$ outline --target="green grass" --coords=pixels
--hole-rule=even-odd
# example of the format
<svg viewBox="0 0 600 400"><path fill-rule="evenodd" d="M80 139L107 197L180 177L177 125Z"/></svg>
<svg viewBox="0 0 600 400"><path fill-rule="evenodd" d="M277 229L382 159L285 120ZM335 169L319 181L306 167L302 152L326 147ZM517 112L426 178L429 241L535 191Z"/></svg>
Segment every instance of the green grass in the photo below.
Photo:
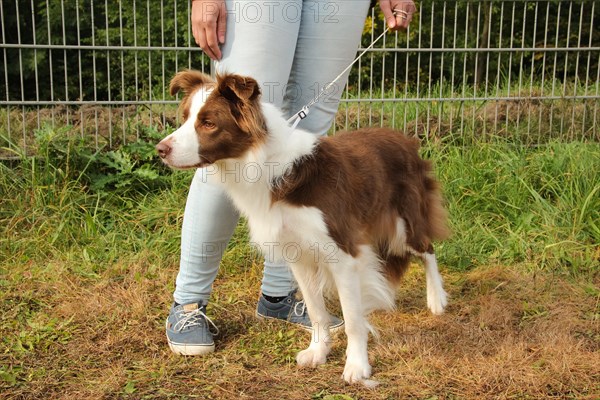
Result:
<svg viewBox="0 0 600 400"><path fill-rule="evenodd" d="M35 133L37 154L32 157L12 148L22 158L0 163L0 353L0 398L233 398L337 398L398 398L400 392L410 397L471 398L497 396L565 397L592 396L600 392L593 382L598 377L598 280L600 276L600 148L597 143L551 141L541 146L523 146L501 138L472 145L457 144L454 134L424 141L423 155L434 162L436 173L442 183L450 214L453 237L437 246L452 301L447 316L434 320L424 313L423 277L410 273L401 290L400 312L392 316L374 316L375 324L382 329L382 342L372 346L376 376L388 384L375 393L343 385L339 379L343 361L343 342L335 347L328 364L315 373L296 370L294 354L305 345L306 337L298 330L253 320L252 314L261 275L260 258L248 245L246 225L240 224L226 254L216 283L210 310L221 330L216 355L203 359L176 358L166 350L163 322L173 288L177 265L181 221L191 173L166 171L150 154L158 133L150 129L142 132L144 141L108 153L95 151L69 129L44 128ZM523 343L505 349L502 343L512 336ZM541 333L559 327L565 330L542 337ZM514 369L522 378L504 375Z"/></svg>
<svg viewBox="0 0 600 400"><path fill-rule="evenodd" d="M600 169L600 149L596 143L551 143L538 147L515 146L510 143L483 143L477 146L456 146L442 142L425 144L421 152L434 162L436 172L443 185L454 236L438 247L442 262L454 268L463 269L492 262L526 263L537 268L547 268L568 273L593 273L597 265L595 259L600 237L600 180L597 173ZM7 262L57 256L80 257L81 265L114 263L123 251L134 252L151 248L164 254L176 253L179 227L190 174L165 170L153 157L151 141L157 138L149 134L147 145L133 145L116 155L86 152L79 140L68 139L64 131L47 128L36 135L42 151L38 156L1 164L2 219L3 233L0 245ZM149 172L136 175L141 170Z"/></svg>
<svg viewBox="0 0 600 400"><path fill-rule="evenodd" d="M445 264L461 267L485 264L492 262L513 263L525 262L533 268L546 268L567 273L585 273L597 271L597 247L600 242L600 181L597 172L600 167L600 150L597 144L571 143L551 143L543 147L531 148L489 144L466 148L460 147L432 148L427 151L435 161L437 172L444 186L455 236L439 247Z"/></svg>

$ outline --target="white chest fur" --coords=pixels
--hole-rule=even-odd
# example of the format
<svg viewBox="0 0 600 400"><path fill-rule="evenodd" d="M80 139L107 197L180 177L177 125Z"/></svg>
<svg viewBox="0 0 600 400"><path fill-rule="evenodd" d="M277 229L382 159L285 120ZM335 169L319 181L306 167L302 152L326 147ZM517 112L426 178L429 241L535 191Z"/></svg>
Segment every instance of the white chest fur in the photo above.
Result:
<svg viewBox="0 0 600 400"><path fill-rule="evenodd" d="M262 104L262 110L267 122L268 136L265 142L249 151L243 158L232 160L223 160L213 165L211 173L207 175L211 183L223 186L237 208L247 218L253 243L261 248L266 257L274 259L289 257L281 253L291 248L304 249L319 242L331 242L320 210L312 207L295 206L281 202L272 202L271 189L274 181L281 178L296 161L311 154L318 140L317 136L301 130L292 130L282 116L280 111L268 104Z"/></svg>

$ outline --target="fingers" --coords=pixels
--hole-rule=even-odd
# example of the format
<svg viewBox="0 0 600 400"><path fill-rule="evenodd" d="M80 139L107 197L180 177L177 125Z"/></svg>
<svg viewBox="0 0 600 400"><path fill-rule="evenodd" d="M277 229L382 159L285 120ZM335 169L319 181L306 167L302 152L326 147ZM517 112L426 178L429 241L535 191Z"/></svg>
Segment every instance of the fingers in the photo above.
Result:
<svg viewBox="0 0 600 400"><path fill-rule="evenodd" d="M379 3L388 27L393 30L397 29L397 26L396 19L392 12L390 0L380 0Z"/></svg>
<svg viewBox="0 0 600 400"><path fill-rule="evenodd" d="M392 30L407 29L413 17L413 15L416 10L413 0L380 0L379 3L388 27Z"/></svg>
<svg viewBox="0 0 600 400"><path fill-rule="evenodd" d="M226 10L224 1L192 1L191 21L192 25L192 33L196 43L212 60L221 60L222 54L219 45L225 42L226 18Z"/></svg>
<svg viewBox="0 0 600 400"><path fill-rule="evenodd" d="M221 51L219 45L219 41L217 37L217 26L216 22L208 25L204 32L205 32L206 43L206 47L202 47L209 57L214 60L221 60Z"/></svg>
<svg viewBox="0 0 600 400"><path fill-rule="evenodd" d="M395 29L407 29L413 17L413 15L416 10L413 0L391 0L392 11L395 15Z"/></svg>
<svg viewBox="0 0 600 400"><path fill-rule="evenodd" d="M225 39L227 14L225 3L226 2L222 2L221 4L217 21L217 34L220 45L221 44L225 43Z"/></svg>

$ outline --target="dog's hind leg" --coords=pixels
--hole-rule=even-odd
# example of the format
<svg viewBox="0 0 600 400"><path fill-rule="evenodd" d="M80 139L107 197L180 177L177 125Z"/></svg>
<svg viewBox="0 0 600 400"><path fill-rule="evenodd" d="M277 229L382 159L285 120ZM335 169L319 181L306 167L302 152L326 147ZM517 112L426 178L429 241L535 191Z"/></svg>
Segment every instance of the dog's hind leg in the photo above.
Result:
<svg viewBox="0 0 600 400"><path fill-rule="evenodd" d="M299 366L304 367L315 367L326 362L326 358L331 348L331 341L329 327L331 322L330 317L325 305L323 294L323 278L316 266L302 263L290 263L292 270L303 296L304 301L306 305L309 317L312 323L311 342L308 348L299 352L296 359Z"/></svg>
<svg viewBox="0 0 600 400"><path fill-rule="evenodd" d="M432 313L437 315L442 314L447 304L447 295L443 288L443 281L438 269L437 261L432 244L428 246L424 244L412 246L409 243L411 238L407 237L406 222L401 218L397 218L395 233L389 243L389 253L403 258L404 254L411 254L419 257L423 260L426 274L427 296L427 304ZM401 275L401 268L390 271L392 277Z"/></svg>
<svg viewBox="0 0 600 400"><path fill-rule="evenodd" d="M427 252L419 254L424 263L426 275L427 297L427 304L432 313L437 315L442 314L447 304L447 295L443 287L443 280L439 272L436 257L432 247L430 247Z"/></svg>

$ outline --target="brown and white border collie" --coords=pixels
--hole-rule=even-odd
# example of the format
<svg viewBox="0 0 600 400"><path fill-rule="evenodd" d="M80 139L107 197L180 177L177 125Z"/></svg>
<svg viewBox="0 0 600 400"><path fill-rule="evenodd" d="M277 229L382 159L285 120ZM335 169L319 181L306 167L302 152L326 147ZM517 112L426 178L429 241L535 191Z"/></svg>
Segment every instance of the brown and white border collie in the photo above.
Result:
<svg viewBox="0 0 600 400"><path fill-rule="evenodd" d="M399 132L383 128L362 129L329 137L318 137L308 132L290 127L280 111L270 104L261 102L259 85L254 79L231 74L217 76L216 81L204 74L189 70L178 73L171 81L170 90L173 95L180 91L185 94L181 103L184 124L155 147L166 165L179 169L207 167L204 176L209 183L222 186L237 207L247 218L253 242L273 258L288 261L302 293L313 326L310 346L297 355L298 365L313 367L325 363L331 344L328 333L329 319L323 296L328 290L338 295L342 308L348 342L343 379L350 383L373 384L367 350L368 332L373 330L366 317L374 309L392 309L395 303L395 288L412 255L421 258L425 264L428 308L435 314L442 313L447 303L431 242L447 237L446 215L437 183L432 176L430 164L418 157L418 143Z"/></svg>

